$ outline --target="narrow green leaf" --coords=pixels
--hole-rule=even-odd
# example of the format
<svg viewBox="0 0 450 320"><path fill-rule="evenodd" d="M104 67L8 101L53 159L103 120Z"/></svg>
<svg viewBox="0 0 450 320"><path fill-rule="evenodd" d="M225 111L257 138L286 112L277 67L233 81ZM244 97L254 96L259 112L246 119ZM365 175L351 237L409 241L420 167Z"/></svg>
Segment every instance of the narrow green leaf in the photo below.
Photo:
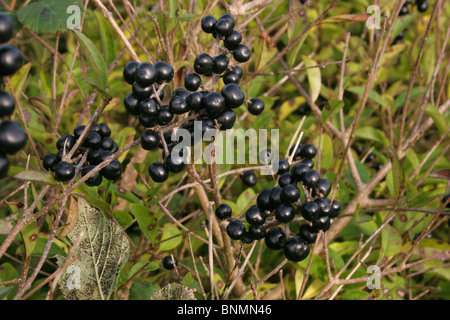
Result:
<svg viewBox="0 0 450 320"><path fill-rule="evenodd" d="M182 241L182 237L177 235L181 233L179 229L175 226L170 223L166 223L163 228L163 232L161 238L159 249L161 251L167 251L171 250L179 245Z"/></svg>
<svg viewBox="0 0 450 320"><path fill-rule="evenodd" d="M33 170L25 170L13 176L13 178L14 178L21 181L38 182L45 183L45 184L58 185L58 181L54 178L52 174L46 172Z"/></svg>
<svg viewBox="0 0 450 320"><path fill-rule="evenodd" d="M443 115L439 112L437 108L430 104L429 104L425 110L425 112L429 117L433 119L433 121L439 132L442 135L446 133L448 129L448 120L445 119Z"/></svg>
<svg viewBox="0 0 450 320"><path fill-rule="evenodd" d="M106 89L108 77L106 64L100 53L90 39L87 38L84 34L79 31L74 29L72 31L83 49L84 54L91 68L91 70L95 76L96 81L94 81L103 92Z"/></svg>
<svg viewBox="0 0 450 320"><path fill-rule="evenodd" d="M307 75L310 88L310 95L313 102L315 102L319 96L320 95L321 87L321 73L320 68L311 68L307 69ZM311 67L317 65L317 63L312 59L305 55L302 55L302 58L305 64L305 67Z"/></svg>
<svg viewBox="0 0 450 320"><path fill-rule="evenodd" d="M393 182L394 190L394 195L393 195L396 203L398 203L398 200L405 187L405 178L402 166L397 155L395 151L390 148L388 148L389 155L392 163Z"/></svg>
<svg viewBox="0 0 450 320"><path fill-rule="evenodd" d="M21 67L18 72L11 77L11 83L15 93L18 98L21 94L26 80L32 65L32 63L30 62Z"/></svg>
<svg viewBox="0 0 450 320"><path fill-rule="evenodd" d="M383 229L381 233L382 243L382 250L380 253L389 258L393 256L399 252L402 248L402 239L400 233L393 227L389 225L388 225L383 228Z"/></svg>
<svg viewBox="0 0 450 320"><path fill-rule="evenodd" d="M157 220L151 213L150 209L142 205L134 204L130 204L130 208L131 212L135 217L142 232L143 232L147 239L154 243L156 238L157 228Z"/></svg>

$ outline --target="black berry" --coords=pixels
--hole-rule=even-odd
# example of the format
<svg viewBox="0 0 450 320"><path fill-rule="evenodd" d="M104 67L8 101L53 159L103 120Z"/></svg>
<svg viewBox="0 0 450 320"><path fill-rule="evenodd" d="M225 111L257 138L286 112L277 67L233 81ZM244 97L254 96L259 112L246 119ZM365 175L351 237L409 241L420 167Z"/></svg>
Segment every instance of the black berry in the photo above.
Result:
<svg viewBox="0 0 450 320"><path fill-rule="evenodd" d="M55 176L58 181L62 181L63 182L71 180L75 175L75 170L74 166L67 162L63 161L61 161L56 165L55 170Z"/></svg>
<svg viewBox="0 0 450 320"><path fill-rule="evenodd" d="M309 245L304 239L297 237L293 238L288 239L283 249L284 254L285 256L288 260L298 262L304 260L308 255L310 251L310 249Z"/></svg>
<svg viewBox="0 0 450 320"><path fill-rule="evenodd" d="M258 115L262 113L264 111L265 105L263 100L258 98L253 98L249 101L248 106L248 110L250 114L254 115Z"/></svg>
<svg viewBox="0 0 450 320"><path fill-rule="evenodd" d="M11 18L6 14L2 13L0 13L0 43L4 43L8 42L11 38L13 34L13 30Z"/></svg>
<svg viewBox="0 0 450 320"><path fill-rule="evenodd" d="M0 125L0 153L14 154L25 147L27 140L27 136L20 126L15 121L9 120L4 120Z"/></svg>
<svg viewBox="0 0 450 320"><path fill-rule="evenodd" d="M263 210L256 205L253 205L247 210L246 215L246 221L251 225L261 225L265 223L266 218L264 210Z"/></svg>
<svg viewBox="0 0 450 320"><path fill-rule="evenodd" d="M14 112L15 108L15 101L13 97L7 92L0 90L0 117L7 116L11 115ZM1 26L1 21L0 23L0 28Z"/></svg>
<svg viewBox="0 0 450 320"><path fill-rule="evenodd" d="M0 76L10 76L16 73L22 66L24 62L24 59L21 51L15 47L10 45L4 45L0 47Z"/></svg>
<svg viewBox="0 0 450 320"><path fill-rule="evenodd" d="M55 154L49 153L50 154L46 154L43 159L43 164L44 168L48 171L54 171L57 163L59 162L57 157Z"/></svg>
<svg viewBox="0 0 450 320"><path fill-rule="evenodd" d="M195 73L188 73L185 77L184 84L185 88L190 91L197 91L201 84L201 77Z"/></svg>
<svg viewBox="0 0 450 320"><path fill-rule="evenodd" d="M221 220L225 220L231 218L232 214L232 210L230 206L226 204L221 204L216 208L215 213L218 219Z"/></svg>
<svg viewBox="0 0 450 320"><path fill-rule="evenodd" d="M169 255L165 257L164 257L162 261L162 263L163 267L167 270L172 270L174 269L177 264L178 266L178 261L173 255Z"/></svg>
<svg viewBox="0 0 450 320"><path fill-rule="evenodd" d="M275 213L276 220L282 223L288 223L292 221L294 219L295 215L295 209L292 205L282 203L276 208Z"/></svg>
<svg viewBox="0 0 450 320"><path fill-rule="evenodd" d="M299 237L303 239L310 244L314 243L315 242L317 237L317 233L316 231L309 223L305 222L299 228Z"/></svg>
<svg viewBox="0 0 450 320"><path fill-rule="evenodd" d="M123 71L123 77L128 84L132 85L135 81L135 76L136 70L140 63L133 61L127 63Z"/></svg>
<svg viewBox="0 0 450 320"><path fill-rule="evenodd" d="M85 181L86 185L93 187L94 186L98 186L102 183L103 179L102 175L99 170ZM93 165L87 165L89 166L85 166L82 170L81 175L84 176L96 167Z"/></svg>
<svg viewBox="0 0 450 320"><path fill-rule="evenodd" d="M233 51L233 56L235 60L241 63L248 61L250 58L250 52L249 48L245 45L243 44L239 44Z"/></svg>
<svg viewBox="0 0 450 320"><path fill-rule="evenodd" d="M286 234L284 230L282 228L278 227L274 227L269 230L266 234L265 239L265 243L268 248L272 250L279 250L283 248L285 246L286 242Z"/></svg>
<svg viewBox="0 0 450 320"><path fill-rule="evenodd" d="M173 79L174 73L172 66L171 66L167 63L166 62L158 61L154 66L156 70L156 81L159 85L165 82L169 82Z"/></svg>
<svg viewBox="0 0 450 320"><path fill-rule="evenodd" d="M149 173L152 180L156 182L161 183L167 180L169 173L165 166L160 162L155 162L150 165L149 169Z"/></svg>
<svg viewBox="0 0 450 320"><path fill-rule="evenodd" d="M245 225L242 223L237 221L233 221L229 223L226 229L228 235L231 239L236 240L240 240L244 237L246 230Z"/></svg>
<svg viewBox="0 0 450 320"><path fill-rule="evenodd" d="M213 59L209 55L205 53L200 53L196 58L194 62L194 66L193 66L196 73L203 75L207 75L207 74L211 73L214 65L214 63Z"/></svg>

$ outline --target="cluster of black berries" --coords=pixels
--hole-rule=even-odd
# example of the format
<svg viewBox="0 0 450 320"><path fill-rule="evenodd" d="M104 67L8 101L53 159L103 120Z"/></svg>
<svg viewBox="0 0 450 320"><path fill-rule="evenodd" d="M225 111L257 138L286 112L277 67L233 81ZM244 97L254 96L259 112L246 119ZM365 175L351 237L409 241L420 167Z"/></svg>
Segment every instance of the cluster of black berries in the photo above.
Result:
<svg viewBox="0 0 450 320"><path fill-rule="evenodd" d="M0 41L3 45L0 46L0 78L12 76L22 67L24 60L21 51L12 45L5 44L12 38L13 32L12 22L8 15L0 13ZM25 147L27 140L27 136L17 122L8 119L0 122L0 178L5 177L9 170L10 161L6 155L16 153ZM0 90L0 118L12 115L15 109L15 101L12 95L3 90Z"/></svg>
<svg viewBox="0 0 450 320"><path fill-rule="evenodd" d="M163 61L156 64L129 62L122 73L126 81L133 86L133 92L124 99L125 108L130 114L139 115L140 124L146 128L141 137L141 145L144 150L163 149L163 162L157 161L150 165L149 174L153 181L161 183L167 180L170 172L175 173L181 172L186 166L188 153L185 147L179 151L180 157L172 158L172 151L183 139L173 140L171 132L154 128L157 125L164 127L170 124L176 115L188 114L195 115L193 119L184 123L180 128L185 129L190 133L190 147L199 142L195 140L195 125L199 126L197 129L204 133L209 129L221 128L220 130L231 129L236 121L236 114L234 110L247 102L249 112L254 115L260 114L264 109L264 101L256 97L246 102L245 96L238 84L243 72L241 66L229 64L228 54L232 54L237 63L245 62L250 59L250 52L247 46L241 44L242 38L241 34L234 29L235 21L231 15L225 14L218 20L211 16L207 16L202 19L201 25L203 30L208 33L212 33L215 38L222 41L225 47L219 55L212 57L205 53L199 54L195 59L193 67L194 71L185 75L184 88L179 88L173 91L167 106L162 105L164 95L161 85L171 81L174 73L172 67ZM220 92L202 90L202 76L209 77L214 75L221 76L225 85ZM164 142L158 132L164 132Z"/></svg>
<svg viewBox="0 0 450 320"><path fill-rule="evenodd" d="M328 230L332 219L337 217L341 210L341 204L336 200L331 201L328 197L331 191L331 184L327 179L321 178L319 173L313 169L314 165L313 160L317 152L313 144L305 144L304 146L299 145L293 158L301 161L292 167L285 159L278 159L278 185L271 189L264 188L257 197L257 204L250 207L245 216L245 222L249 225L248 230L243 221L231 218L232 214L231 208L225 204L221 204L215 211L217 217L222 220L226 219L230 221L227 227L227 234L234 240L240 240L244 243L250 243L254 240L265 239L265 243L268 248L274 250L283 249L285 257L292 261L300 261L306 258L310 251L310 245L316 240L317 234L320 230L324 231ZM299 213L307 221L300 226L297 234L287 233L283 227L278 225L291 223ZM302 203L300 200L302 188L306 200Z"/></svg>
<svg viewBox="0 0 450 320"><path fill-rule="evenodd" d="M425 12L428 8L429 5L427 0L416 0L415 3L416 7L419 12ZM399 16L403 16L409 14L410 12L410 5L412 8L412 0L407 0L400 10L399 15ZM404 39L404 32L400 32L394 39L392 44L394 44L403 43Z"/></svg>
<svg viewBox="0 0 450 320"><path fill-rule="evenodd" d="M69 153L83 133L86 127L83 125L79 126L74 129L73 135L68 134L61 137L56 143L58 151L56 155L51 153L47 154L42 161L45 169L54 173L55 178L59 181L65 182L71 180L76 175L76 167L84 155L86 158L80 173L83 176L87 174L99 164L118 150L118 145L111 137L111 131L109 127L106 123L94 124L82 144L73 155L70 161L63 161L65 155ZM86 185L91 186L99 186L102 182L103 178L110 180L116 180L121 177L122 171L121 164L116 158L106 166L86 180Z"/></svg>

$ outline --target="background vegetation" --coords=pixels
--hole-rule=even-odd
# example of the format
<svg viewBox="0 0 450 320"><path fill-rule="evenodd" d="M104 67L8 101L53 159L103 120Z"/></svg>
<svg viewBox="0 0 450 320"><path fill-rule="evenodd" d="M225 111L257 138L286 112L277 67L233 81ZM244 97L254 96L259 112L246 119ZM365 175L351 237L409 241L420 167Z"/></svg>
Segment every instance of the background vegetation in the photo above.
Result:
<svg viewBox="0 0 450 320"><path fill-rule="evenodd" d="M15 18L15 38L10 42L23 52L26 64L8 81L4 79L6 90L14 93L19 102L12 117L24 127L31 138L23 151L11 157L10 173L0 183L0 299L63 299L71 296L58 286L58 280L71 274L63 272L73 260L81 259L76 237L69 237L68 232L76 223L82 199L102 213L103 223L125 238L129 245L129 255L112 283L110 299L148 299L167 283L181 283L194 293L195 299L449 299L450 293L448 209L444 211L443 196L449 192L449 61L448 51L450 2L432 0L424 13L410 5L410 14L397 16L403 1L386 0L330 1L209 1L202 0L138 1L59 1L59 6L79 3L83 8L82 32L92 43L86 41L51 19L45 24L26 16L25 7L52 1L1 1L3 11ZM207 13L217 17L227 12L235 16L237 29L252 52L252 60L242 65L245 72L240 85L246 96L263 98L267 107L261 115L254 116L240 108L235 128L280 129L280 148L282 157L303 131L302 143L314 143L319 151L316 169L336 187L335 198L342 203L344 210L326 234L319 237L307 259L299 263L287 262L281 252L267 249L263 241L245 244L227 239L225 233L213 231L215 201L218 196L233 208L234 216L239 218L261 190L276 185L276 177L258 175L257 186L247 189L238 176L252 167L240 165L219 165L211 183L207 165L196 165L195 170L172 175L164 184L153 183L147 172L150 163L161 160L161 153L141 150L138 140L144 129L135 117L126 112L122 100L130 91L121 74L128 61L166 61L174 67L175 77L165 91L167 100L173 90L183 86L184 75L192 70L193 61L200 52L214 53L215 43L212 36L201 32L199 22ZM124 174L118 182L105 181L97 188L72 181L69 185L56 183L43 173L41 162L46 153L56 153L55 140L90 120L109 124L120 150L116 155L123 165ZM380 289L369 290L366 285L368 265L379 265L382 277ZM368 5L381 7L381 29L369 30L366 25ZM180 261L175 271L162 269L160 259L171 253ZM312 110L302 116L296 109L305 102ZM302 221L299 217L288 227L295 233ZM97 291L91 298L106 298ZM393 41L403 33L403 41ZM33 174L22 174L27 170L34 170ZM101 55L96 56L92 44Z"/></svg>

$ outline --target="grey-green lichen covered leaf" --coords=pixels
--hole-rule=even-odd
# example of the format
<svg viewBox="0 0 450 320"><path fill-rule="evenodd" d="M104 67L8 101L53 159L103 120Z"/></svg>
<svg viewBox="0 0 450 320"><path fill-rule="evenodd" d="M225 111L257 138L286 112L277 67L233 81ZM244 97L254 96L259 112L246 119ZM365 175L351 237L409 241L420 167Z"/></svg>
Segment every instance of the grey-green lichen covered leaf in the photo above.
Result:
<svg viewBox="0 0 450 320"><path fill-rule="evenodd" d="M120 227L111 221L102 213L90 205L82 198L78 199L79 214L78 219L74 229L67 235L73 243L82 232L84 234L79 246L74 253L73 257L81 256L80 258L66 268L62 276L59 281L59 285L64 295L66 300L105 300L109 299L115 288L120 269L127 261L129 256L129 244ZM59 266L63 263L62 259L58 259Z"/></svg>
<svg viewBox="0 0 450 320"><path fill-rule="evenodd" d="M151 296L150 300L197 300L194 295L195 289L190 289L184 286L177 283L172 283L165 286L161 289L156 292Z"/></svg>

